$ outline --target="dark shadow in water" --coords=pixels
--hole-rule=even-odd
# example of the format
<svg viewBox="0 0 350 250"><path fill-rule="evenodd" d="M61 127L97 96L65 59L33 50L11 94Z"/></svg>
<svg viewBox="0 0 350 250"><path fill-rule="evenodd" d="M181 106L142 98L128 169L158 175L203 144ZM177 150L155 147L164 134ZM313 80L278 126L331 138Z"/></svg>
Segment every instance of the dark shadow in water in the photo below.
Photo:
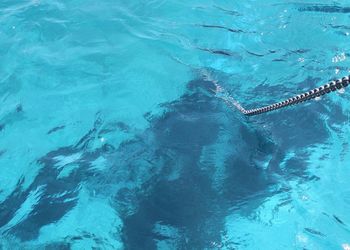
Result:
<svg viewBox="0 0 350 250"><path fill-rule="evenodd" d="M22 240L30 240L35 239L38 235L41 227L58 221L77 204L77 196L79 192L81 181L85 180L93 174L88 168L89 164L99 156L107 152L112 148L107 144L93 152L83 152L84 147L92 140L97 126L100 121L97 120L93 129L86 135L82 138L76 146L63 147L49 153L39 159L36 163L42 166L34 181L25 189L23 188L24 178L19 182L15 190L8 196L6 200L1 203L0 210L0 228L7 224L15 215L17 211L30 195L40 194L40 199L37 203L34 208L24 220L7 229L7 233L12 234L18 237ZM59 158L73 156L71 155L83 153L81 157L63 166L59 166ZM62 168L68 167L75 163L78 167L72 169L71 173L67 176L60 176Z"/></svg>
<svg viewBox="0 0 350 250"><path fill-rule="evenodd" d="M166 225L177 229L181 232L176 236L178 249L200 249L209 248L213 242L222 242L221 238L224 228L224 219L233 210L251 212L261 203L263 199L277 192L288 190L284 187L280 190L275 190L276 174L288 179L297 178L301 181L308 181L317 180L317 176L310 176L307 172L307 162L309 155L307 148L319 143L324 143L329 136L324 122L320 117L320 113L330 114L322 104L315 104L314 108L308 107L304 110L300 107L291 108L282 112L276 112L258 119L264 119L272 132L269 137L263 129L256 126L254 120L249 125L240 119L230 115L228 120L219 118L227 112L215 98L208 94L214 87L212 82L201 80L194 80L188 84L188 92L178 100L168 105L169 109L165 114L151 121L152 130L147 132L153 134L158 145L159 159L166 155L166 150L171 151L177 157L168 163L167 168L181 164L179 177L174 180L166 180L166 174L155 177L140 190L141 195L138 196L139 204L136 212L124 218L123 240L127 249L155 249L158 241L169 240L154 229L157 224ZM232 135L224 146L229 153L223 162L224 177L221 181L215 179L211 170L215 168L215 164L205 166L201 161L205 147L218 143L220 129L225 126L239 132ZM332 110L340 110L332 119L335 123L343 122L346 117L342 113L339 107L334 106ZM220 191L214 188L214 181L218 181L222 184ZM287 155L292 150L297 154L285 161ZM271 142L272 137L278 144Z"/></svg>
<svg viewBox="0 0 350 250"><path fill-rule="evenodd" d="M22 186L24 179L18 184L16 190L1 204L0 211L0 226L7 224L14 216L17 211L29 196L31 192L43 192L39 201L35 208L25 220L10 229L9 232L14 234L24 240L28 240L36 238L41 227L47 224L57 221L75 205L76 201L75 199L78 192L78 188L76 179L71 177L57 179L60 171L54 167L55 163L54 156L63 155L71 152L73 148L63 148L48 154L39 161L43 166L33 183L24 191Z"/></svg>
<svg viewBox="0 0 350 250"><path fill-rule="evenodd" d="M177 157L168 163L167 168L178 167L180 173L178 178L174 180L167 180L166 174L156 176L140 190L139 205L137 212L124 218L123 240L128 249L141 249L145 246L149 249L155 249L157 241L162 237L154 229L157 224L165 225L180 230L180 235L177 239L179 249L201 249L209 247L215 242L221 242L220 238L224 227L224 218L228 215L230 210L248 202L250 197L258 200L271 194L270 188L275 181L257 162L263 161L276 150L275 144L268 140L262 131L255 131L248 127L244 122L233 115L224 115L228 111L222 103L210 94L210 90L216 88L212 82L203 80L193 80L188 85L188 92L178 100L167 105L168 111L164 114L151 120L151 131L147 132L154 134L159 159L164 157L170 153ZM214 184L213 172L216 167L214 162L206 166L201 161L205 147L218 144L220 130L225 127L236 132L227 138L226 145L218 145L227 149L228 155L224 161L224 176L222 180L218 180L222 186L221 190L215 189Z"/></svg>
<svg viewBox="0 0 350 250"><path fill-rule="evenodd" d="M235 29L219 25L209 25L204 24L200 25L197 25L202 27L205 28L209 28L220 29L228 31L232 33L244 33L244 31L240 29Z"/></svg>
<svg viewBox="0 0 350 250"><path fill-rule="evenodd" d="M75 206L81 182L89 182L98 193L114 197L114 206L123 221L122 239L126 249L156 249L158 242L172 242L177 249L202 249L212 247L213 243L220 242L225 229L225 218L233 212L247 214L252 212L268 197L278 192L286 191L286 187L277 188L280 178L297 178L301 181L315 180L316 176L309 176L307 170L308 148L318 143L324 143L328 137L328 131L324 122L320 117L320 113L331 114L330 122L335 124L343 122L346 117L334 104L330 112L320 103L303 107L298 106L247 120L238 113L227 108L221 100L213 96L212 90L216 88L214 82L198 79L188 83L186 93L177 100L163 105L165 112L157 116L147 116L150 122L149 128L139 133L131 140L123 142L117 149L107 144L91 151L90 144L103 133L110 133L113 129L126 132L131 129L122 123L100 129L102 121L98 118L93 129L80 140L77 145L58 149L47 154L37 161L43 166L37 176L27 189L22 189L23 180L19 183L17 189L0 205L0 227L6 225L14 216L16 212L31 193L41 189L42 194L39 202L25 219L6 231L24 240L30 240L36 238L42 226L57 222ZM81 157L68 164L77 165L68 176L60 176L59 157L68 157L81 152ZM101 156L107 156L114 161L105 173L96 172L89 168L91 163ZM166 233L156 228L167 227L172 233ZM286 161L286 156L292 150L295 154ZM124 182L129 184L122 188L115 187Z"/></svg>
<svg viewBox="0 0 350 250"><path fill-rule="evenodd" d="M297 10L304 12L307 11L311 12L315 12L332 13L350 13L350 7L342 7L335 5L323 5L319 4L321 5L306 5L305 7L301 7Z"/></svg>

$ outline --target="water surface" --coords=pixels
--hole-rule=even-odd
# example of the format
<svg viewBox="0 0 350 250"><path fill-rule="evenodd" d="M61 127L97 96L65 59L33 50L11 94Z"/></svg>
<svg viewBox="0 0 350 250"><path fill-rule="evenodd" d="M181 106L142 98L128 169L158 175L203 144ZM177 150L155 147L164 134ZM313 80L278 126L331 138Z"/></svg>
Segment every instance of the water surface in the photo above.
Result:
<svg viewBox="0 0 350 250"><path fill-rule="evenodd" d="M313 102L246 119L228 103L233 98L248 109L272 103L349 74L350 2L253 0L241 1L110 1L90 1L3 0L0 7L0 249L350 249L350 233L349 140L350 124L349 93L337 93Z"/></svg>

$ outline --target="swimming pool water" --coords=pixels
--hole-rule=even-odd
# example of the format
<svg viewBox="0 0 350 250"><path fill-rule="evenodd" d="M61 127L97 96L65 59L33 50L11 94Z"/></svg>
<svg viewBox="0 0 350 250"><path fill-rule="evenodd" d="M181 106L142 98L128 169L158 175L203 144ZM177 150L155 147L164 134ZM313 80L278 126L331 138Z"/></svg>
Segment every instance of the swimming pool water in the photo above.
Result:
<svg viewBox="0 0 350 250"><path fill-rule="evenodd" d="M350 73L350 1L283 1L279 0L209 1L142 0L136 1L105 0L97 1L2 0L0 6L0 249L346 249L350 249L350 163L349 141L350 123L350 95L346 92L326 96L322 99L247 119L225 102L233 98L249 109L279 101Z"/></svg>

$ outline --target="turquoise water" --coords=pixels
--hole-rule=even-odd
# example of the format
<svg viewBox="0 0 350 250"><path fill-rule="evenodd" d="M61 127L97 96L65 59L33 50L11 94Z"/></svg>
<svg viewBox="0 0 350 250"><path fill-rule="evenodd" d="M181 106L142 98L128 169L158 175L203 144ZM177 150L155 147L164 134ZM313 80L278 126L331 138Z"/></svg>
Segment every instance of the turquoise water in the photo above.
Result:
<svg viewBox="0 0 350 250"><path fill-rule="evenodd" d="M350 1L247 1L178 1L170 0L128 1L110 0L92 1L2 0L0 7L0 249L343 249L350 250L350 202L349 167L350 97L348 92L325 96L319 100L247 119L225 102L234 98L247 109L269 104L349 74L350 38Z"/></svg>

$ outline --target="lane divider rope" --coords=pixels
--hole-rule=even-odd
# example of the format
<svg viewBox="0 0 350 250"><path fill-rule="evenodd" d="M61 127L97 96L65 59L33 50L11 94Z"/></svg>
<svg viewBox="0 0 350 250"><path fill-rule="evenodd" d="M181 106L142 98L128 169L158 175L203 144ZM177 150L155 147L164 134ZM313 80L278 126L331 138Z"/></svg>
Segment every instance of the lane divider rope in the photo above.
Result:
<svg viewBox="0 0 350 250"><path fill-rule="evenodd" d="M347 76L340 79L332 81L324 85L319 87L295 96L290 98L283 101L259 108L246 110L238 103L233 103L236 108L242 113L247 116L252 116L273 111L274 110L301 103L329 93L345 88L349 86L349 82L350 76Z"/></svg>

